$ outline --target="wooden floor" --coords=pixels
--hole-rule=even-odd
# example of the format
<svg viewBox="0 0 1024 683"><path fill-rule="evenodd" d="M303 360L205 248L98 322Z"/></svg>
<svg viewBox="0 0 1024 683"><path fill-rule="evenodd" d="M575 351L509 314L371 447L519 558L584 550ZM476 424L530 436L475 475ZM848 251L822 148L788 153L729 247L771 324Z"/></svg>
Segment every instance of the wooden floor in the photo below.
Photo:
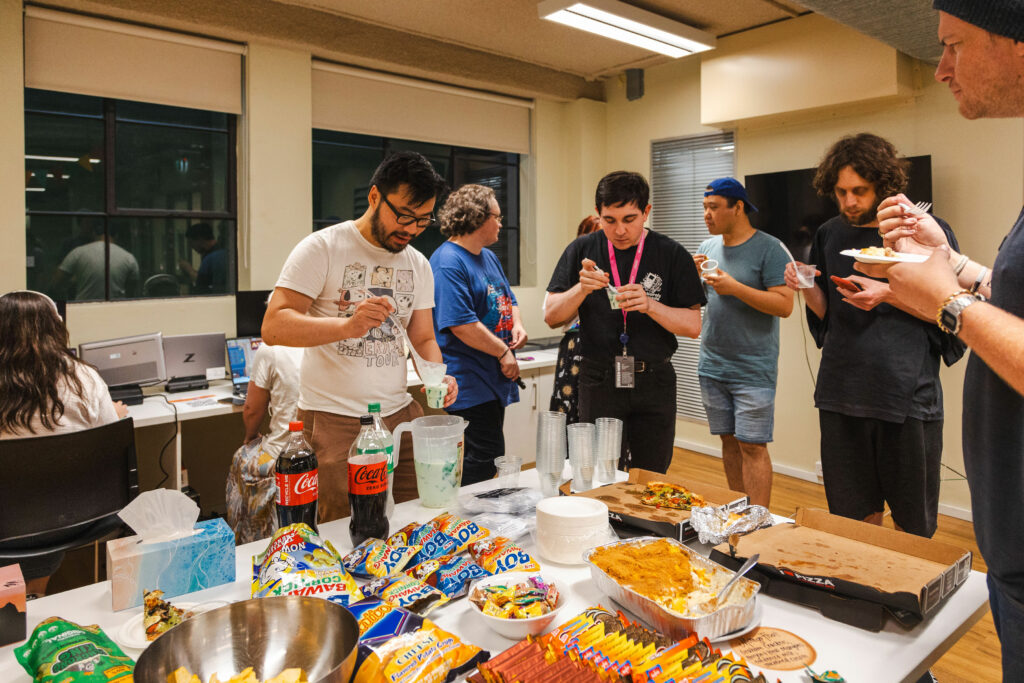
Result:
<svg viewBox="0 0 1024 683"><path fill-rule="evenodd" d="M1001 680L1000 649L991 614L987 614L932 667L932 672L941 683L966 683L997 682ZM778 474L774 474L770 510L778 515L792 516L798 507L815 507L828 510L822 485ZM726 482L721 459L677 448L668 473L699 479L712 484L725 486ZM971 523L939 514L938 529L934 538L973 551L973 569L980 571L987 571L977 546ZM887 515L885 521L886 526L892 527L891 518Z"/></svg>

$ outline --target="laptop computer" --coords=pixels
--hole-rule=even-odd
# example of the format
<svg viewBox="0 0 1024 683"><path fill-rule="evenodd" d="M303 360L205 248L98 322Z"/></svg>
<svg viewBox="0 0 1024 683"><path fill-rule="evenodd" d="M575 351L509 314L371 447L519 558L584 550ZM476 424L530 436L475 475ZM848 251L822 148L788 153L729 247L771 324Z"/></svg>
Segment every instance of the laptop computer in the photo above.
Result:
<svg viewBox="0 0 1024 683"><path fill-rule="evenodd" d="M239 400L233 401L240 404L245 402L252 369L253 358L256 351L262 343L261 337L256 336L250 337L239 337L226 340L227 357L233 385L233 396Z"/></svg>
<svg viewBox="0 0 1024 683"><path fill-rule="evenodd" d="M225 347L225 335L221 333L198 334L164 336L163 345L166 374L169 379L167 390L180 390L207 387L209 379L220 379L224 377L225 369L224 351ZM175 380L188 380L183 382Z"/></svg>

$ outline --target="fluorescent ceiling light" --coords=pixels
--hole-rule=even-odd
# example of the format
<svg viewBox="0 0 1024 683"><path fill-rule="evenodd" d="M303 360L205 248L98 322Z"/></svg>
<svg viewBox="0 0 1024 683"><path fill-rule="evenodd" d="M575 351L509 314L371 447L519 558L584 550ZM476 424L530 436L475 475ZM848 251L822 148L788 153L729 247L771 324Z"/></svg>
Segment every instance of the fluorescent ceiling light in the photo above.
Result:
<svg viewBox="0 0 1024 683"><path fill-rule="evenodd" d="M714 48L717 40L712 35L681 23L616 0L587 0L581 3L570 0L545 0L538 5L538 12L540 17L676 58Z"/></svg>
<svg viewBox="0 0 1024 683"><path fill-rule="evenodd" d="M78 158L61 156L31 155L26 154L24 158L28 160L47 161L78 162L81 160ZM100 159L90 158L89 162L96 164L102 163Z"/></svg>

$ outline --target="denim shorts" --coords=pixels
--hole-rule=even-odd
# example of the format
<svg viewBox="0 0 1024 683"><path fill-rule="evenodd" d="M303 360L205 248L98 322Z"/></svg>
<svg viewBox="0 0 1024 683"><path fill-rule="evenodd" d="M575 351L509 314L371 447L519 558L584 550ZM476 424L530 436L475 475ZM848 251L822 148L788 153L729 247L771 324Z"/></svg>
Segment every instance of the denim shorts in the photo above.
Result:
<svg viewBox="0 0 1024 683"><path fill-rule="evenodd" d="M699 379L703 401L711 433L717 435L734 435L738 441L755 444L770 443L773 439L775 388L748 386L741 382L727 382L700 375Z"/></svg>

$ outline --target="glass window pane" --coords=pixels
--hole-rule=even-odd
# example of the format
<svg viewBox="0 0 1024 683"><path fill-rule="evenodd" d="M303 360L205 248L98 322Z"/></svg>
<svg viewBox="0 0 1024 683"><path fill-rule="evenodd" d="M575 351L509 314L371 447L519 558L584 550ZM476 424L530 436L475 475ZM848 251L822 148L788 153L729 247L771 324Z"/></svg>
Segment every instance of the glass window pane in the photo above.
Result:
<svg viewBox="0 0 1024 683"><path fill-rule="evenodd" d="M118 123L116 129L116 195L118 208L163 209L178 211L228 211L228 133L223 133L145 124Z"/></svg>
<svg viewBox="0 0 1024 683"><path fill-rule="evenodd" d="M43 114L26 113L25 125L26 202L28 210L61 211L104 211L103 120Z"/></svg>
<svg viewBox="0 0 1024 683"><path fill-rule="evenodd" d="M228 130L228 114L217 112L129 101L118 101L116 107L117 121L125 121L164 124L212 129L224 132Z"/></svg>
<svg viewBox="0 0 1024 683"><path fill-rule="evenodd" d="M25 88L25 111L57 113L102 118L103 114L103 98L27 88Z"/></svg>
<svg viewBox="0 0 1024 683"><path fill-rule="evenodd" d="M27 288L48 293L53 299L74 300L104 300L104 261L100 258L98 271L90 266L96 259L90 258L89 249L81 249L70 256L76 248L85 247L98 239L102 249L105 222L103 217L63 216L45 216L35 215L26 217Z"/></svg>
<svg viewBox="0 0 1024 683"><path fill-rule="evenodd" d="M119 245L137 264L140 282L137 292L126 297L160 298L187 295L224 294L235 292L235 222L226 220L202 221L179 219L133 217L129 218L112 218L110 222L112 243ZM114 279L118 276L111 261L111 298L121 298L114 295Z"/></svg>
<svg viewBox="0 0 1024 683"><path fill-rule="evenodd" d="M452 180L450 173L450 163L452 151L452 146L421 142L409 140L388 139L388 152L409 151L418 152L428 159L438 173L450 184Z"/></svg>
<svg viewBox="0 0 1024 683"><path fill-rule="evenodd" d="M313 143L313 216L315 220L327 220L333 223L357 218L363 214L368 207L369 180L383 157L381 148L321 141Z"/></svg>

